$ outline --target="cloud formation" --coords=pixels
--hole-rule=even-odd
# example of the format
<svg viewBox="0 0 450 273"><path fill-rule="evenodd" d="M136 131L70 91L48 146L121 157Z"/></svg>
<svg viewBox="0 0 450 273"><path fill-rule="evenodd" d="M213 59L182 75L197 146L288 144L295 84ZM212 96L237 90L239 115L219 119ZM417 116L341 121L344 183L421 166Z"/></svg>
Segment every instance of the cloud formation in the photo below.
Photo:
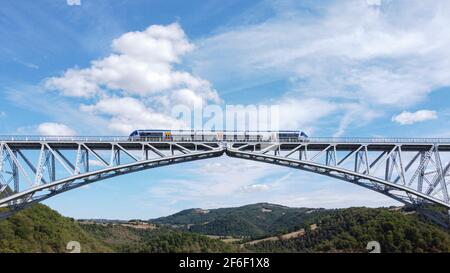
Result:
<svg viewBox="0 0 450 273"><path fill-rule="evenodd" d="M428 110L421 110L414 112L410 112L404 111L396 116L392 117L392 121L396 122L402 125L410 125L419 122L421 122L429 120L433 120L438 118L436 111Z"/></svg>
<svg viewBox="0 0 450 273"><path fill-rule="evenodd" d="M196 104L219 103L221 99L209 82L188 72L175 69L174 66L181 64L181 57L194 49L194 45L190 43L179 24L175 23L166 26L158 25L153 25L142 31L129 32L112 41L112 53L103 59L93 60L88 68L69 68L59 77L52 77L45 80L44 84L47 89L57 91L63 96L80 98L90 101L95 100L94 104L81 106L82 110L98 113L111 118L112 126L119 132L123 133L130 128L156 126L160 128L170 128L176 126L174 119L170 118L170 111L172 106L181 104L191 107ZM135 117L130 116L130 111L134 112ZM130 107L136 107L133 111Z"/></svg>
<svg viewBox="0 0 450 273"><path fill-rule="evenodd" d="M164 180L159 186L150 188L149 193L154 197L161 198L176 197L178 202L187 201L213 200L219 198L235 196L248 194L256 190L263 191L266 187L268 188L275 182L267 183L262 183L261 180L267 177L271 176L275 177L282 176L284 170L275 166L268 166L264 164L252 162L246 162L238 159L226 158L222 157L217 159L212 159L202 164L192 163L196 166L185 171L189 178L169 179Z"/></svg>
<svg viewBox="0 0 450 273"><path fill-rule="evenodd" d="M227 75L227 81L237 80L257 83L263 78L267 82L288 79L290 85L282 100L306 100L311 98L333 106L327 109L340 109L340 112L330 111L321 119L337 114L341 119L337 135L343 134L347 125L361 122L359 116L366 115L366 122L387 112L414 105L424 100L431 91L450 85L450 50L450 34L446 26L450 24L450 3L446 1L435 1L431 4L420 1L336 1L325 7L306 9L296 6L295 1L286 1L291 5L283 5L278 2L268 4L275 15L257 23L225 28L220 32L197 43L199 48L194 54L192 62L197 72L214 81L221 81L223 73ZM303 123L311 117L303 114L300 107L286 119L292 119L292 123ZM220 66L220 71L214 70Z"/></svg>
<svg viewBox="0 0 450 273"><path fill-rule="evenodd" d="M269 190L269 186L265 184L251 184L253 185L248 185L243 187L242 190L245 192L260 192Z"/></svg>
<svg viewBox="0 0 450 273"><path fill-rule="evenodd" d="M148 107L140 100L130 97L113 97L111 98L105 98L92 105L81 105L80 109L84 112L96 115L105 116L109 118L108 128L113 131L120 132L126 134L137 128L167 128L169 123L172 127L181 128L187 126L180 121L167 115L158 112Z"/></svg>
<svg viewBox="0 0 450 273"><path fill-rule="evenodd" d="M190 207L213 208L234 206L260 202L266 202L299 207L327 207L325 208L356 206L377 206L398 205L399 203L387 197L352 184L318 175L312 175L299 171L287 171L282 167L259 162L254 162L231 158L216 158L204 163L193 162L185 166L177 166L177 168L187 168L183 170L178 169L177 173L187 173L188 177L179 177L168 178L150 187L136 198L136 202L140 205L147 208L159 207L163 202L168 214Z"/></svg>
<svg viewBox="0 0 450 273"><path fill-rule="evenodd" d="M75 68L67 70L61 77L53 77L46 80L44 85L49 89L57 90L63 95L68 96L89 98L98 95L106 95L108 91L116 91L120 94L143 97L154 95L166 96L165 93L170 93L182 90L189 90L203 100L219 100L217 93L211 88L210 83L187 72L175 70L172 65L179 64L183 55L193 50L194 46L187 39L179 24L175 23L167 26L153 25L143 31L129 32L112 41L113 53L105 58L92 61L91 67L82 69Z"/></svg>
<svg viewBox="0 0 450 273"><path fill-rule="evenodd" d="M81 4L81 0L66 0L67 5L72 6L80 6Z"/></svg>
<svg viewBox="0 0 450 273"><path fill-rule="evenodd" d="M76 133L73 129L69 128L67 125L61 123L57 123L45 122L46 123L42 123L37 126L37 131L40 135L67 136L72 136L76 135Z"/></svg>

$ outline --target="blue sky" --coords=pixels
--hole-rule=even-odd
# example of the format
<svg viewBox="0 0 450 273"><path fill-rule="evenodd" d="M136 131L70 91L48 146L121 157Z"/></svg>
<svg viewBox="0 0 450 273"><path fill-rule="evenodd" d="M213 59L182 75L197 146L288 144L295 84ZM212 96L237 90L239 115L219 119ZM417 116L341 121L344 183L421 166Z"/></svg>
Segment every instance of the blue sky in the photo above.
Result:
<svg viewBox="0 0 450 273"><path fill-rule="evenodd" d="M199 100L206 104L277 104L281 106L283 117L281 127L302 129L314 136L450 137L450 105L449 101L450 71L450 5L446 0L433 2L384 0L324 1L110 1L103 0L53 1L37 0L33 1L3 1L0 7L0 134L42 134L125 135L133 128L163 126L173 121L169 111L175 104L188 104ZM349 184L310 174L223 157L206 161L162 168L100 182L50 199L45 202L65 215L81 218L152 218L192 207L209 208L240 205L255 202L271 202L294 206L326 207L377 206L397 204L387 198Z"/></svg>

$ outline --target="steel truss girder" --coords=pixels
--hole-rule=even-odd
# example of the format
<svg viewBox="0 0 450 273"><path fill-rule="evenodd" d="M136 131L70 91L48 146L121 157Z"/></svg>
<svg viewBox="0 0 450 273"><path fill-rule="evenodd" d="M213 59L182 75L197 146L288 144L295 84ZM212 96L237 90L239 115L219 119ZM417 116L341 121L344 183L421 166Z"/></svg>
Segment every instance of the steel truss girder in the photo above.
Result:
<svg viewBox="0 0 450 273"><path fill-rule="evenodd" d="M74 163L57 148L47 143L42 143L39 149L36 166L32 164L32 160L20 149L12 148L6 143L0 143L0 207L5 207L9 209L0 215L0 219L6 217L35 203L72 189L98 181L121 175L158 167L191 161L221 156L224 152L222 147L203 146L199 150L197 145L191 145L192 148L181 145L169 145L163 150L169 150L170 155L164 155L163 151L147 143L142 143L142 159L117 143L110 143L111 161L108 165L101 155L93 150L85 143L79 143L76 151L76 157ZM49 172L49 178L55 178L55 164L59 164L69 176L63 178L46 181L44 177L45 172ZM89 166L90 162L88 154L92 154L102 167L97 170L90 170ZM14 184L14 190L10 190L8 183L4 182L4 176L9 174L14 177L14 183L17 179L17 185ZM18 176L19 170L30 185L26 189L24 185L18 186L19 181ZM118 158L122 154L128 156L132 163L121 163ZM13 172L7 171L5 167L5 161L10 161ZM28 173L19 159L19 155L29 168ZM148 158L149 151L157 155L157 158ZM176 154L178 150L182 154Z"/></svg>
<svg viewBox="0 0 450 273"><path fill-rule="evenodd" d="M372 144L324 143L259 143L245 142L227 143L195 142L104 142L95 144L79 141L67 143L52 143L43 141L36 143L27 143L19 145L15 143L0 142L0 207L6 207L10 209L3 217L16 212L32 204L69 190L94 182L125 174L167 165L220 156L225 152L230 156L285 166L316 173L353 183L386 195L403 203L417 205L427 201L450 208L448 189L450 178L450 162L443 164L438 144L427 144L417 149L413 148L414 156L407 160L404 150L411 150L411 146L404 148L401 143L385 144L376 147ZM28 149L39 153L35 160L27 155ZM375 149L380 153L373 157L369 156ZM450 153L450 145L446 145L445 152ZM75 156L66 155L69 149ZM95 171L94 163L101 167ZM345 152L345 156L340 156L339 152ZM56 177L62 174L66 177ZM156 156L151 159L150 154Z"/></svg>
<svg viewBox="0 0 450 273"><path fill-rule="evenodd" d="M418 152L406 163L401 145L394 145L382 151L371 162L367 145L362 144L358 147L349 150L340 160L337 156L336 149L337 145L323 145L322 149L315 151L312 157L307 158L308 144L301 144L293 149L287 150L287 154L283 155L276 151L284 144L278 143L264 149L258 149L249 147L245 150L230 144L226 152L228 156L273 164L299 169L324 175L342 180L365 187L388 196L405 204L414 205L420 205L426 202L431 202L450 208L450 204L448 196L448 173L450 169L450 161L444 168L440 160L439 146L433 145L425 152ZM385 166L385 171L383 175L376 175L381 166ZM427 168L430 161L434 169L428 173L424 172ZM343 167L344 163L353 160L352 167ZM409 181L408 171L415 172ZM325 162L319 162L319 158L325 155ZM420 163L416 165L419 155L423 155ZM427 181L428 187L424 189L422 181ZM427 175L433 175L432 181L428 181ZM273 150L273 155L268 153ZM297 152L298 156L292 157Z"/></svg>

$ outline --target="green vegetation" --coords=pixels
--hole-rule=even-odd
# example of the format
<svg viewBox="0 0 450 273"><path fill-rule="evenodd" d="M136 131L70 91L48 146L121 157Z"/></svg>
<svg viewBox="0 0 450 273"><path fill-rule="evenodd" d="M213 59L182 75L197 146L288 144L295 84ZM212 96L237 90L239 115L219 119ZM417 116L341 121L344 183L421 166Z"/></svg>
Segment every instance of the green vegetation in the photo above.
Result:
<svg viewBox="0 0 450 273"><path fill-rule="evenodd" d="M37 204L16 214L9 218L0 221L0 252L6 253L15 252L68 252L65 247L69 241L79 241L83 252L234 252L238 251L238 246L225 243L216 239L211 239L202 235L171 230L166 228L150 229L140 229L112 224L103 225L97 224L81 224L71 218L64 217L44 205Z"/></svg>
<svg viewBox="0 0 450 273"><path fill-rule="evenodd" d="M428 223L422 222L417 215L405 215L399 212L382 209L354 208L336 210L328 210L324 213L318 213L305 222L305 235L292 239L258 243L252 246L247 246L250 250L258 252L366 252L365 247L369 241L379 241L382 252L450 252L450 234L446 231ZM318 229L312 230L308 227L312 224L316 224Z"/></svg>
<svg viewBox="0 0 450 273"><path fill-rule="evenodd" d="M65 247L69 241L78 241L82 246L82 252L108 252L112 250L101 241L83 230L76 221L70 218L63 217L58 213L44 205L37 204L12 216L5 220L0 220L0 252L68 252Z"/></svg>
<svg viewBox="0 0 450 273"><path fill-rule="evenodd" d="M185 210L167 217L163 217L151 220L149 222L183 230L188 230L192 232L211 235L224 236L242 236L254 238L263 237L272 234L283 233L301 226L304 220L310 216L308 212L315 211L307 208L291 208L283 206L265 203L260 203L234 208L224 208L208 210L196 209Z"/></svg>
<svg viewBox="0 0 450 273"><path fill-rule="evenodd" d="M140 229L114 224L101 225L99 224L83 224L82 226L85 231L93 235L106 243L117 252L144 252L151 253L184 252L198 253L203 252L207 253L212 252L235 252L239 249L237 245L228 244L216 239L211 239L203 235L192 233L182 232L166 228L146 229Z"/></svg>
<svg viewBox="0 0 450 273"><path fill-rule="evenodd" d="M211 239L203 235L192 233L186 233L171 231L162 233L158 236L146 239L144 237L143 243L136 243L124 246L119 248L120 252L129 252L134 253L138 252L153 253L216 253L227 252L225 253L237 252L239 249L238 245L228 244L216 239Z"/></svg>
<svg viewBox="0 0 450 273"><path fill-rule="evenodd" d="M170 216L151 220L156 225L131 225L127 222L102 221L106 224L88 222L80 222L62 216L44 205L36 205L24 210L5 220L0 221L0 252L68 252L65 248L68 241L80 241L83 252L366 252L366 246L369 241L376 241L380 243L382 252L450 252L450 235L448 231L426 221L415 212L382 208L377 209L361 208L337 209L333 210L298 208L291 208L269 204L254 204L236 208L227 208L207 211L198 209L186 210ZM226 235L244 239L240 242L226 242L204 235ZM279 236L272 240L247 243L252 239ZM290 237L281 235L295 231L299 231Z"/></svg>
<svg viewBox="0 0 450 273"><path fill-rule="evenodd" d="M228 208L205 211L198 209L186 210L170 216L156 219L151 222L199 233L212 235L245 236L254 239L281 235L287 233L304 229L306 234L297 238L260 242L253 245L245 244L245 250L260 252L366 252L366 246L369 241L379 241L382 252L450 252L450 233L446 230L429 222L421 215L415 213L407 215L404 211L396 211L383 208L374 209L368 208L356 208L329 210L322 209L292 208L271 204L261 203L234 208ZM316 224L318 229L310 230L310 225Z"/></svg>

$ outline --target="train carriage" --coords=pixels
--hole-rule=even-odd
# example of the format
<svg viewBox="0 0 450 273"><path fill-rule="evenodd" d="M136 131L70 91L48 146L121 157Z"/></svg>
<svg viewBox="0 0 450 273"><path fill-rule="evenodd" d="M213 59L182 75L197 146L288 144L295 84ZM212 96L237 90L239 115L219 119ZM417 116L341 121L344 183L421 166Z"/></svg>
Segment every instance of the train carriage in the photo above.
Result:
<svg viewBox="0 0 450 273"><path fill-rule="evenodd" d="M160 130L134 130L130 135L130 139L133 140L138 140L155 141L159 141L163 140L164 136L164 131Z"/></svg>
<svg viewBox="0 0 450 273"><path fill-rule="evenodd" d="M150 130L136 130L131 133L129 137L130 141L238 141L242 142L246 141L255 142L304 142L308 141L308 136L302 131L217 131L195 130L157 130L154 129Z"/></svg>

